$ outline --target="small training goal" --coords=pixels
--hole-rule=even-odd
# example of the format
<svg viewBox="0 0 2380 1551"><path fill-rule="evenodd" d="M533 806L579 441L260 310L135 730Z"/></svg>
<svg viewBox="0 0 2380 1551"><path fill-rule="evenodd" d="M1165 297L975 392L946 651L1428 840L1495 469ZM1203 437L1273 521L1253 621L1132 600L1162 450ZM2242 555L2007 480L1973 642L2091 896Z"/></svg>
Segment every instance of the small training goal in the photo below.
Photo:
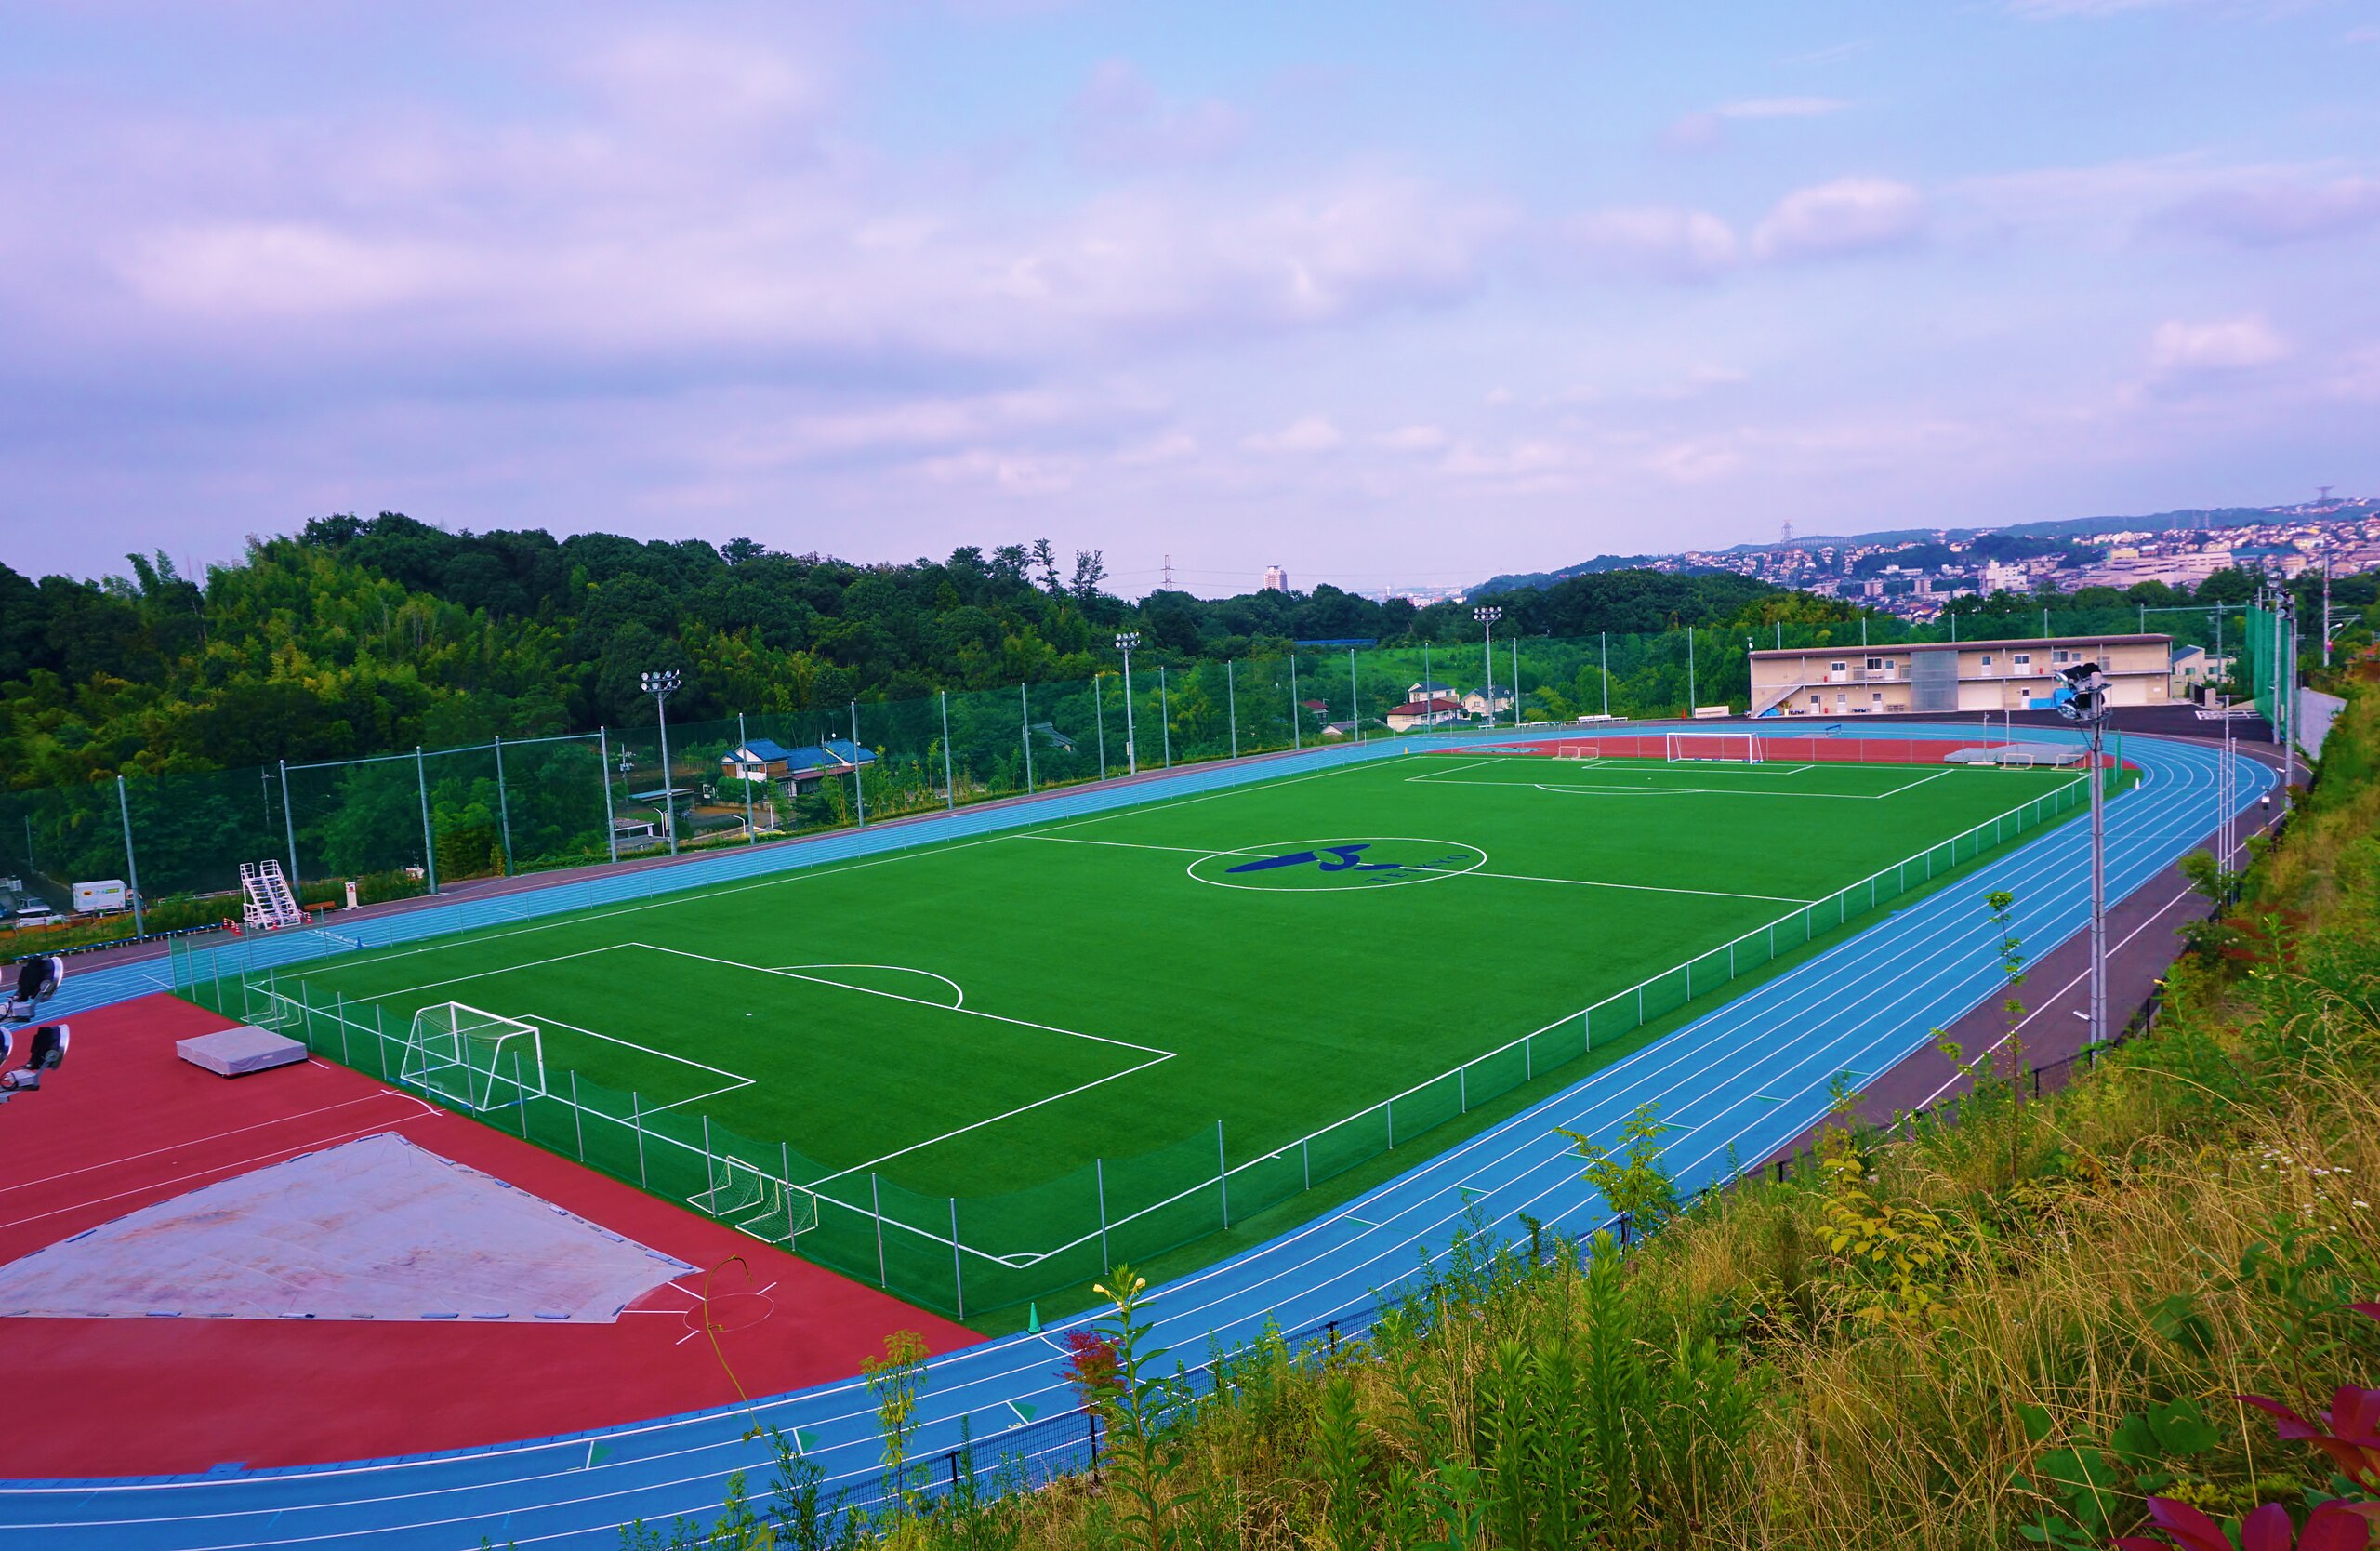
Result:
<svg viewBox="0 0 2380 1551"><path fill-rule="evenodd" d="M1586 761L1599 760L1606 756L1600 743L1595 741L1575 741L1571 742L1557 742L1553 751L1555 759Z"/></svg>
<svg viewBox="0 0 2380 1551"><path fill-rule="evenodd" d="M400 1064L398 1080L468 1110L478 1111L518 1106L547 1094L540 1032L535 1025L451 1001L423 1007L415 1014Z"/></svg>
<svg viewBox="0 0 2380 1551"><path fill-rule="evenodd" d="M1761 762L1763 759L1761 740L1757 735L1731 733L1673 733L1665 735L1665 759L1670 762Z"/></svg>
<svg viewBox="0 0 2380 1551"><path fill-rule="evenodd" d="M707 1159L709 1187L688 1198L689 1203L715 1219L763 1239L789 1243L800 1234L816 1227L817 1198L811 1190L795 1186L740 1158L714 1156Z"/></svg>

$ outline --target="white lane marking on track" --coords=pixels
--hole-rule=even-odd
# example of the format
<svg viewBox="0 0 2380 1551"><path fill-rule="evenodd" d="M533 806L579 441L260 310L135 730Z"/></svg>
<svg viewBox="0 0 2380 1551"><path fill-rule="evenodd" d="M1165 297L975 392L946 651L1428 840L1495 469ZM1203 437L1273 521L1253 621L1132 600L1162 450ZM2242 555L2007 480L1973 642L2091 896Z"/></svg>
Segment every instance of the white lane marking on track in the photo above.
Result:
<svg viewBox="0 0 2380 1551"><path fill-rule="evenodd" d="M10 1181L11 1191L118 1166L165 1152L176 1151L252 1131L302 1120L378 1098L398 1098L435 1116L443 1111L413 1094L384 1088L368 1094L197 1137L176 1141L170 1145L112 1158L103 1162L27 1179Z"/></svg>
<svg viewBox="0 0 2380 1551"><path fill-rule="evenodd" d="M1984 1054L1988 1055L1999 1050L2012 1039L2020 1036L2024 1028L2048 1010L2059 999L2088 979L2091 972L2087 966L2022 1018L2013 1029L2003 1033L1989 1046ZM2198 891L2187 887L2176 894L2156 911L2108 949L2110 955L2121 949L2159 921L2176 905L2193 896ZM1954 1075L1922 1100L1916 1108L1924 1109L1931 1106L1962 1079Z"/></svg>

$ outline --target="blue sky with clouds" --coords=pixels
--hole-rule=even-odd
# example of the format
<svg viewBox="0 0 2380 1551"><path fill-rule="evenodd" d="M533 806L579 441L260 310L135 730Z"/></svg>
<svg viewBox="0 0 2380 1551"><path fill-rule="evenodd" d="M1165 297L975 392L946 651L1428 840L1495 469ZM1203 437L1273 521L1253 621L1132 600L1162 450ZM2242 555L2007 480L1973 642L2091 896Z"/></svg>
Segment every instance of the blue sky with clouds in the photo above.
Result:
<svg viewBox="0 0 2380 1551"><path fill-rule="evenodd" d="M1152 585L1162 555L1199 591L1236 590L1279 563L1302 584L1454 583L1614 551L1934 523L1972 524L2380 490L2380 4L2324 0L1972 0L1965 4L1110 4L1009 0L744 6L19 0L0 7L0 554L19 570L104 571L138 547L205 563L324 511L397 510L446 524L731 537L879 560L1038 537L1101 550L1128 590Z"/></svg>

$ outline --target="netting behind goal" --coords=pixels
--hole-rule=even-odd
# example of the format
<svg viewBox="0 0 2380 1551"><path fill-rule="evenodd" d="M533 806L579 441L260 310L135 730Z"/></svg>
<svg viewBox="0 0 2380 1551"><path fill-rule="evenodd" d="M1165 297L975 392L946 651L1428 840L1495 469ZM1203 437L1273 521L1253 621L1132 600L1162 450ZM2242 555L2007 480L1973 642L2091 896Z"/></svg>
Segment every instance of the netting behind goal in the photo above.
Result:
<svg viewBox="0 0 2380 1551"><path fill-rule="evenodd" d="M477 1111L519 1105L546 1094L546 1075L539 1030L532 1024L456 1002L428 1005L416 1013L401 1060L398 1080L433 1094L460 1107Z"/></svg>
<svg viewBox="0 0 2380 1551"><path fill-rule="evenodd" d="M1670 733L1665 736L1665 759L1670 762L1711 761L1733 762L1758 762L1763 759L1760 737L1752 734L1726 734Z"/></svg>

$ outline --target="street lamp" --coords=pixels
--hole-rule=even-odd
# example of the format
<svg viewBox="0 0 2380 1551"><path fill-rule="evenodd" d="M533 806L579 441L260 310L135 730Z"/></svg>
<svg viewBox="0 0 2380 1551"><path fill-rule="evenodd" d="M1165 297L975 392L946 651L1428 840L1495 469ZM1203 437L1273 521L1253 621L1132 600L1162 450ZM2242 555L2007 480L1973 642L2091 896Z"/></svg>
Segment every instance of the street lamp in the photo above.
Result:
<svg viewBox="0 0 2380 1551"><path fill-rule="evenodd" d="M1136 631L1118 632L1115 638L1115 644L1123 656L1124 694L1127 715L1127 738L1128 774L1137 775L1137 757L1130 683L1130 654L1141 643L1141 633Z"/></svg>
<svg viewBox="0 0 2380 1551"><path fill-rule="evenodd" d="M1474 619L1483 625L1483 649L1487 670L1482 691L1490 727L1494 724L1492 633L1493 625L1501 619L1502 611L1496 606L1482 606L1474 609Z"/></svg>
<svg viewBox="0 0 2380 1551"><path fill-rule="evenodd" d="M681 687L682 676L679 669L647 670L641 675L642 690L655 697L657 724L659 732L663 813L669 854L674 856L678 852L671 772L667 740L666 702L668 696Z"/></svg>
<svg viewBox="0 0 2380 1551"><path fill-rule="evenodd" d="M2069 692L2058 708L2064 717L2089 729L2088 773L2090 805L2091 912L2090 928L2090 1039L2095 1047L2107 1040L2104 783L2100 765L2104 733L2109 712L2107 683L2097 661L2086 661L2060 671Z"/></svg>

